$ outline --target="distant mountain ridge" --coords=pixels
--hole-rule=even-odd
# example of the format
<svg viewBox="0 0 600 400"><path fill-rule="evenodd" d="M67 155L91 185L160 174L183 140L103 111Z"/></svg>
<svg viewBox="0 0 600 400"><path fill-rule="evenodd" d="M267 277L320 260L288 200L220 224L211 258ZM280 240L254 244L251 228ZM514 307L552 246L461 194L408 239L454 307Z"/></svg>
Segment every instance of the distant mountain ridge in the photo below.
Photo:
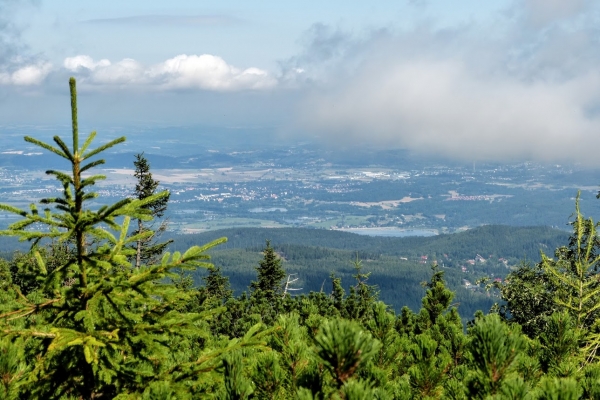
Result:
<svg viewBox="0 0 600 400"><path fill-rule="evenodd" d="M567 243L568 232L545 226L523 227L500 225L486 225L456 233L425 237L381 237L361 235L334 230L325 230L301 228L235 228L211 231L200 233L174 236L177 248L184 248L191 244L205 243L223 236L228 238L228 242L220 247L229 249L238 248L262 248L268 238L275 245L289 244L330 248L396 256L417 255L436 253L443 254L456 258L465 258L491 254L533 261L538 260L542 249L549 256L553 255L554 249Z"/></svg>
<svg viewBox="0 0 600 400"><path fill-rule="evenodd" d="M546 227L517 227L497 225L486 225L458 233L426 237L373 237L338 231L300 228L239 228L218 230L195 234L172 236L175 241L172 250L182 250L192 245L205 243L223 236L228 237L228 242L210 251L213 263L222 268L223 274L229 277L233 288L237 294L247 290L249 283L256 278L256 268L267 238L284 261L283 265L287 272L298 278L298 284L304 294L310 291L330 291L330 273L342 278L343 285L348 289L353 284L355 272L352 263L358 257L362 262L364 272L371 274L368 282L377 286L382 300L399 311L404 305L418 311L424 290L420 283L428 280L431 274L431 265L437 262L443 269L448 286L456 293L455 301L462 315L470 318L476 310L488 311L493 303L499 299L479 288L468 288L465 282L475 283L477 279L486 276L502 279L509 273L509 266L525 261L534 263L540 260L540 250L552 257L555 248L568 244L568 232ZM200 283L205 271L194 273L195 282Z"/></svg>

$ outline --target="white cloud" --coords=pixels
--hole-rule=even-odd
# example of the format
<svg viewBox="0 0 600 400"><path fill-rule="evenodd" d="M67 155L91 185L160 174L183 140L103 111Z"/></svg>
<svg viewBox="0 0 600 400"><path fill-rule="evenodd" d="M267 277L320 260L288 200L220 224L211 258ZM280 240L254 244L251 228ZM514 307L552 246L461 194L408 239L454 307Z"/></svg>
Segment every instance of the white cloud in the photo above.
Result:
<svg viewBox="0 0 600 400"><path fill-rule="evenodd" d="M585 105L600 100L600 77L598 73L582 76L569 82L561 83L544 82L526 83L506 78L489 80L475 77L463 63L455 61L414 60L406 63L389 65L382 68L366 68L342 89L327 95L316 95L308 99L306 123L338 139L342 137L349 142L392 145L405 147L425 153L475 160L498 160L508 158L530 158L541 160L588 158L594 160L593 154L600 144L600 121L587 118L583 111Z"/></svg>
<svg viewBox="0 0 600 400"><path fill-rule="evenodd" d="M196 87L211 90L264 89L275 85L275 80L269 76L266 71L255 68L250 68L243 70L229 65L220 57L204 54L206 55L179 55L153 67L149 72L150 76L162 78L165 82L164 87L179 88Z"/></svg>
<svg viewBox="0 0 600 400"><path fill-rule="evenodd" d="M547 161L572 161L600 165L597 150L600 146L600 50L596 44L600 38L594 25L544 27L537 30L531 28L530 20L514 19L496 31L476 25L440 30L428 25L411 30L384 34L376 33L370 38L355 41L329 70L327 76L309 90L297 119L301 132L314 132L333 143L363 146L367 144L407 148L427 154L466 160L491 160L524 159ZM306 63L305 67L311 74L312 64ZM331 63L327 57L322 63Z"/></svg>
<svg viewBox="0 0 600 400"><path fill-rule="evenodd" d="M26 0L0 0L0 85L27 86L35 86L41 84L50 72L52 67L50 63L40 58L40 55L34 56L29 54L28 47L22 40L22 33L26 27L15 18L16 13L29 6L37 3L36 1Z"/></svg>
<svg viewBox="0 0 600 400"><path fill-rule="evenodd" d="M128 85L153 88L162 90L179 89L198 89L216 91L228 91L266 89L276 85L276 80L266 71L256 68L241 69L228 64L220 57L206 54L202 55L187 55L183 54L154 65L147 67L132 59L125 59L113 64L105 59L96 62L90 57L86 55L80 55L65 59L64 67L70 71L81 75L80 83L94 85Z"/></svg>
<svg viewBox="0 0 600 400"><path fill-rule="evenodd" d="M132 59L126 58L114 64L109 63L105 65L98 66L92 70L92 82L96 84L107 85L115 84L117 85L138 84L144 82L144 69L143 65Z"/></svg>
<svg viewBox="0 0 600 400"><path fill-rule="evenodd" d="M40 85L52 69L52 64L44 61L37 62L39 63L21 66L11 72L0 72L0 84L5 85L27 86Z"/></svg>
<svg viewBox="0 0 600 400"><path fill-rule="evenodd" d="M78 55L78 56L66 58L63 64L65 68L69 70L74 72L82 68L93 70L99 67L107 67L111 65L110 61L106 59L103 59L97 62L94 61L90 56L84 55Z"/></svg>

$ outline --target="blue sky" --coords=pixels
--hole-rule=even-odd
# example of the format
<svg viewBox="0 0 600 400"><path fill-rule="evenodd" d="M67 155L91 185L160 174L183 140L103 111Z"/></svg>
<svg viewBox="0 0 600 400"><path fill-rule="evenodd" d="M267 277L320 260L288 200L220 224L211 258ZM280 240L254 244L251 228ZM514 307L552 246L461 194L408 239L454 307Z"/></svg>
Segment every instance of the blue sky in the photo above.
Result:
<svg viewBox="0 0 600 400"><path fill-rule="evenodd" d="M600 44L598 4L590 0L520 0L488 1L468 0L342 1L144 1L0 0L0 125L60 125L68 123L67 78L74 75L79 80L81 120L93 127L189 125L198 124L276 129L283 135L318 138L325 142L407 148L428 154L471 160L501 160L582 161L596 164L594 151L600 144Z"/></svg>
<svg viewBox="0 0 600 400"><path fill-rule="evenodd" d="M97 1L48 0L34 3L21 1L23 5L14 16L23 29L22 36L33 52L43 52L55 63L61 63L64 58L80 54L89 55L96 59L108 58L114 60L131 58L148 63L158 63L179 54L210 54L224 58L229 63L242 66L276 69L278 60L287 59L301 51L303 37L312 25L319 23L347 31L362 33L384 28L409 28L417 23L430 19L441 25L454 25L474 20L494 18L495 13L507 8L508 2L455 1L428 3L424 1L384 1L368 2L333 0L325 1L223 1L215 2L180 0L168 1Z"/></svg>

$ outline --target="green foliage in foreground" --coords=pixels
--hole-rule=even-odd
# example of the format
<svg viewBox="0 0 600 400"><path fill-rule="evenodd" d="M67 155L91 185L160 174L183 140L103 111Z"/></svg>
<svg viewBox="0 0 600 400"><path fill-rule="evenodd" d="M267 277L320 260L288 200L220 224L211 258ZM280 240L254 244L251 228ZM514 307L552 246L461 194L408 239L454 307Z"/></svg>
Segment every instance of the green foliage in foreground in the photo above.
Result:
<svg viewBox="0 0 600 400"><path fill-rule="evenodd" d="M48 171L64 184L64 197L41 200L55 209L24 211L0 204L2 210L19 214L23 218L2 233L34 242L31 252L0 263L0 399L176 399L199 398L234 399L600 399L600 366L597 353L600 343L598 264L600 257L597 224L581 215L577 206L570 243L534 266L524 266L499 288L506 303L488 315L479 312L465 329L454 303L455 294L447 287L443 270L433 266L418 313L404 307L398 315L378 298L378 289L370 283L359 258L354 263L354 282L347 293L339 277L331 274L328 289L293 297L282 286L287 280L283 262L267 242L255 281L248 282L250 293L234 297L220 269L208 263L206 251L225 239L172 254L166 253L159 262L137 267L131 264L138 240L153 232L127 235L130 219L149 220L150 213L146 205L165 194L125 200L97 210L86 208L86 202L96 196L88 190L101 176L85 177L82 173L103 162L87 160L123 139L89 150L93 134L80 147L77 129L75 83L72 79L73 143L71 149L57 136L56 147L31 138L27 140L57 154L69 161L72 173ZM209 268L201 286L195 288L188 274L197 268ZM51 239L50 245L39 244L41 239Z"/></svg>
<svg viewBox="0 0 600 400"><path fill-rule="evenodd" d="M166 196L165 192L138 199L125 199L113 205L91 210L85 204L98 195L88 189L104 176L86 174L104 161L92 157L126 139L120 138L90 150L95 131L80 146L78 132L75 81L71 78L72 148L59 137L54 137L54 146L26 136L26 140L60 156L70 164L71 172L47 171L61 182L64 189L62 197L40 200L46 209L40 210L33 204L29 212L0 204L0 209L20 215L22 219L0 233L32 241L31 260L15 261L20 272L10 277L14 283L3 290L0 307L1 361L5 396L36 398L134 398L155 392L190 393L210 390L213 381L208 373L218 366L222 354L247 345L259 345L260 323L241 340L211 342L204 324L218 309L201 313L185 311L186 306L192 299L192 293L163 282L177 271L208 267L206 250L226 240L221 239L202 246L194 246L183 253L165 254L158 263L133 268L129 260L135 252L130 245L151 235L150 231L128 236L129 219L149 220L152 212L146 206ZM50 239L59 245L50 248L51 257L45 257L37 245L41 239ZM64 254L55 250L67 246Z"/></svg>

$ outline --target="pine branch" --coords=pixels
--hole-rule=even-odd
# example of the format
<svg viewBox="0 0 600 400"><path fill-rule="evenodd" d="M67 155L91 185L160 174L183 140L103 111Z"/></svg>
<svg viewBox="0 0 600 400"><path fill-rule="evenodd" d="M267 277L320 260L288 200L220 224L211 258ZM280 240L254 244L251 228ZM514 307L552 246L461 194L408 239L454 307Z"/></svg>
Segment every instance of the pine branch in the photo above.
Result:
<svg viewBox="0 0 600 400"><path fill-rule="evenodd" d="M49 170L45 172L48 175L52 175L56 176L58 180L59 180L64 184L74 184L72 177L60 171L50 170Z"/></svg>
<svg viewBox="0 0 600 400"><path fill-rule="evenodd" d="M70 152L67 146L62 140L59 136L54 136L53 139L68 158L72 163L74 160L73 156Z"/></svg>
<svg viewBox="0 0 600 400"><path fill-rule="evenodd" d="M97 166L105 164L105 161L103 160L96 160L82 167L80 170L81 173L85 172L87 170Z"/></svg>
<svg viewBox="0 0 600 400"><path fill-rule="evenodd" d="M18 208L5 204L0 204L0 210L2 210L16 214L25 217L27 216L27 212Z"/></svg>
<svg viewBox="0 0 600 400"><path fill-rule="evenodd" d="M126 139L125 137L122 137L115 139L106 144L99 147L83 155L82 160L86 160L95 155L120 143L124 142Z"/></svg>
<svg viewBox="0 0 600 400"><path fill-rule="evenodd" d="M88 136L83 145L81 149L80 148L80 153L84 153L87 149L97 134L96 131L92 131ZM83 172L84 169L80 170Z"/></svg>
<svg viewBox="0 0 600 400"><path fill-rule="evenodd" d="M31 143L50 151L68 160L70 160L70 158L64 153L54 147L50 145L33 138L28 136L25 136L24 140Z"/></svg>

